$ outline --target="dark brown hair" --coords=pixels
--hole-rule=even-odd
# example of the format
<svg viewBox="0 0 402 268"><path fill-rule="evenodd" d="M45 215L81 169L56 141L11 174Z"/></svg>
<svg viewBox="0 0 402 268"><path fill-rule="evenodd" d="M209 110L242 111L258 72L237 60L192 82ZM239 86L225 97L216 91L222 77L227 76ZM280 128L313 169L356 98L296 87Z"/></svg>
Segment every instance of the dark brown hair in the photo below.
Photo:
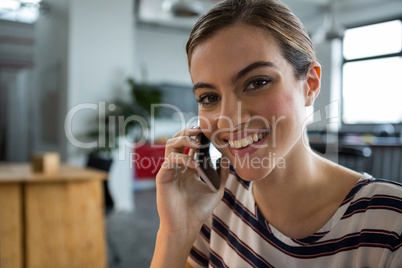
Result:
<svg viewBox="0 0 402 268"><path fill-rule="evenodd" d="M296 78L301 79L307 74L310 65L316 58L314 48L312 43L305 28L301 22L292 12L289 8L279 1L273 0L227 0L217 5L199 19L195 25L190 35L186 48L189 66L191 66L191 57L193 52L197 45L206 40L220 30L237 23L241 23L262 28L271 33L278 42L284 57L293 67Z"/></svg>

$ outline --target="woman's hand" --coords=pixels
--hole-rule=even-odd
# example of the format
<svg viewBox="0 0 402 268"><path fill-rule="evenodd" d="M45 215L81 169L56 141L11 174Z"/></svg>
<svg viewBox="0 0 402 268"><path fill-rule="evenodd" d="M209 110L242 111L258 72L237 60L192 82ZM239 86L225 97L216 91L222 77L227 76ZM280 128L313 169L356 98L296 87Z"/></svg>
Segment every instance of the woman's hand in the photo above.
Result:
<svg viewBox="0 0 402 268"><path fill-rule="evenodd" d="M229 164L227 159L222 159L220 174L221 182L219 191L214 194L205 183L201 181L195 169L198 164L193 158L194 152L200 145L194 138L201 133L200 128L185 128L166 143L165 160L161 168L156 177L157 193L157 204L160 221L160 225L156 241L155 249L151 267L185 267L187 259L193 244L200 231L202 225L211 215L215 207L223 196L224 188L229 172ZM190 148L189 155L185 154L185 148Z"/></svg>
<svg viewBox="0 0 402 268"><path fill-rule="evenodd" d="M195 169L198 164L193 158L194 152L200 145L194 138L202 132L199 127L190 127L184 129L176 134L166 143L165 160L161 168L156 177L157 191L157 203L160 220L160 231L172 233L190 234L197 235L202 225L211 215L213 210L222 197L224 190L224 186L228 176L229 170L228 159L221 159L221 165L222 167L220 171L221 185L218 192L213 193L207 185L199 179L199 175ZM185 148L190 148L189 155L185 154Z"/></svg>

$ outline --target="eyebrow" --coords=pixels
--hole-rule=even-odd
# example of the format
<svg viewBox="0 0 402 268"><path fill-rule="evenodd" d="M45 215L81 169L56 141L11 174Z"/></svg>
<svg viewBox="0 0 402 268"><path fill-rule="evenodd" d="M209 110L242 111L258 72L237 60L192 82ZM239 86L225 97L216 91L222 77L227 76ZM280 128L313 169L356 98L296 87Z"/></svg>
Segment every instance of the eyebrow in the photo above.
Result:
<svg viewBox="0 0 402 268"><path fill-rule="evenodd" d="M206 83L197 83L195 84L194 84L193 88L193 92L194 92L199 88L206 88L215 89L216 87L214 85Z"/></svg>
<svg viewBox="0 0 402 268"><path fill-rule="evenodd" d="M273 62L265 61L258 61L249 65L243 69L233 76L231 80L233 85L234 84L240 79L246 75L250 72L257 69L262 68L268 67L277 69L277 67ZM205 83L201 83L195 83L193 87L193 91L195 91L199 88L209 88L214 89L216 88L213 84Z"/></svg>
<svg viewBox="0 0 402 268"><path fill-rule="evenodd" d="M274 63L266 61L258 61L249 65L236 74L232 79L232 82L233 84L250 72L256 69L268 67L277 69L276 65Z"/></svg>

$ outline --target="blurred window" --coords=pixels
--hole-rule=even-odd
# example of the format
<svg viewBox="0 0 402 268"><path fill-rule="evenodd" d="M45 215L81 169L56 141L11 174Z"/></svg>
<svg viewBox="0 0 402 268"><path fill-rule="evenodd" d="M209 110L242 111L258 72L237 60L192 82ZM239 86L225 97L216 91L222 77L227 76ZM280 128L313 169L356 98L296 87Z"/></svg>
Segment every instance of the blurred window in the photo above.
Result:
<svg viewBox="0 0 402 268"><path fill-rule="evenodd" d="M33 23L37 20L39 13L39 2L42 0L0 0L0 19L5 20L20 22L27 23Z"/></svg>
<svg viewBox="0 0 402 268"><path fill-rule="evenodd" d="M349 124L369 123L373 124L388 123L402 123L402 20L394 20L392 21L353 28L346 30L343 42L343 54L344 58L343 73L343 122Z"/></svg>

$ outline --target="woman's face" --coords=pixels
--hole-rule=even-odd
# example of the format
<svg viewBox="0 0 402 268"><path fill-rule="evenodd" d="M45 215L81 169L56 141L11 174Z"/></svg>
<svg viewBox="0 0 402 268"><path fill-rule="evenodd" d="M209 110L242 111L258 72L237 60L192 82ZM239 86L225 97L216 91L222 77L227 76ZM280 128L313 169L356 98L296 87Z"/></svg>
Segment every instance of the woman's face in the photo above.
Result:
<svg viewBox="0 0 402 268"><path fill-rule="evenodd" d="M294 146L301 142L301 135L305 116L306 96L306 81L300 81L295 78L292 66L283 57L276 40L266 31L257 27L240 24L236 24L220 31L196 47L192 55L190 71L194 85L194 91L199 104L200 127L206 135L221 152L225 156L229 158L239 176L246 180L258 180L264 178L275 168L287 168L287 159L292 151L300 146Z"/></svg>

